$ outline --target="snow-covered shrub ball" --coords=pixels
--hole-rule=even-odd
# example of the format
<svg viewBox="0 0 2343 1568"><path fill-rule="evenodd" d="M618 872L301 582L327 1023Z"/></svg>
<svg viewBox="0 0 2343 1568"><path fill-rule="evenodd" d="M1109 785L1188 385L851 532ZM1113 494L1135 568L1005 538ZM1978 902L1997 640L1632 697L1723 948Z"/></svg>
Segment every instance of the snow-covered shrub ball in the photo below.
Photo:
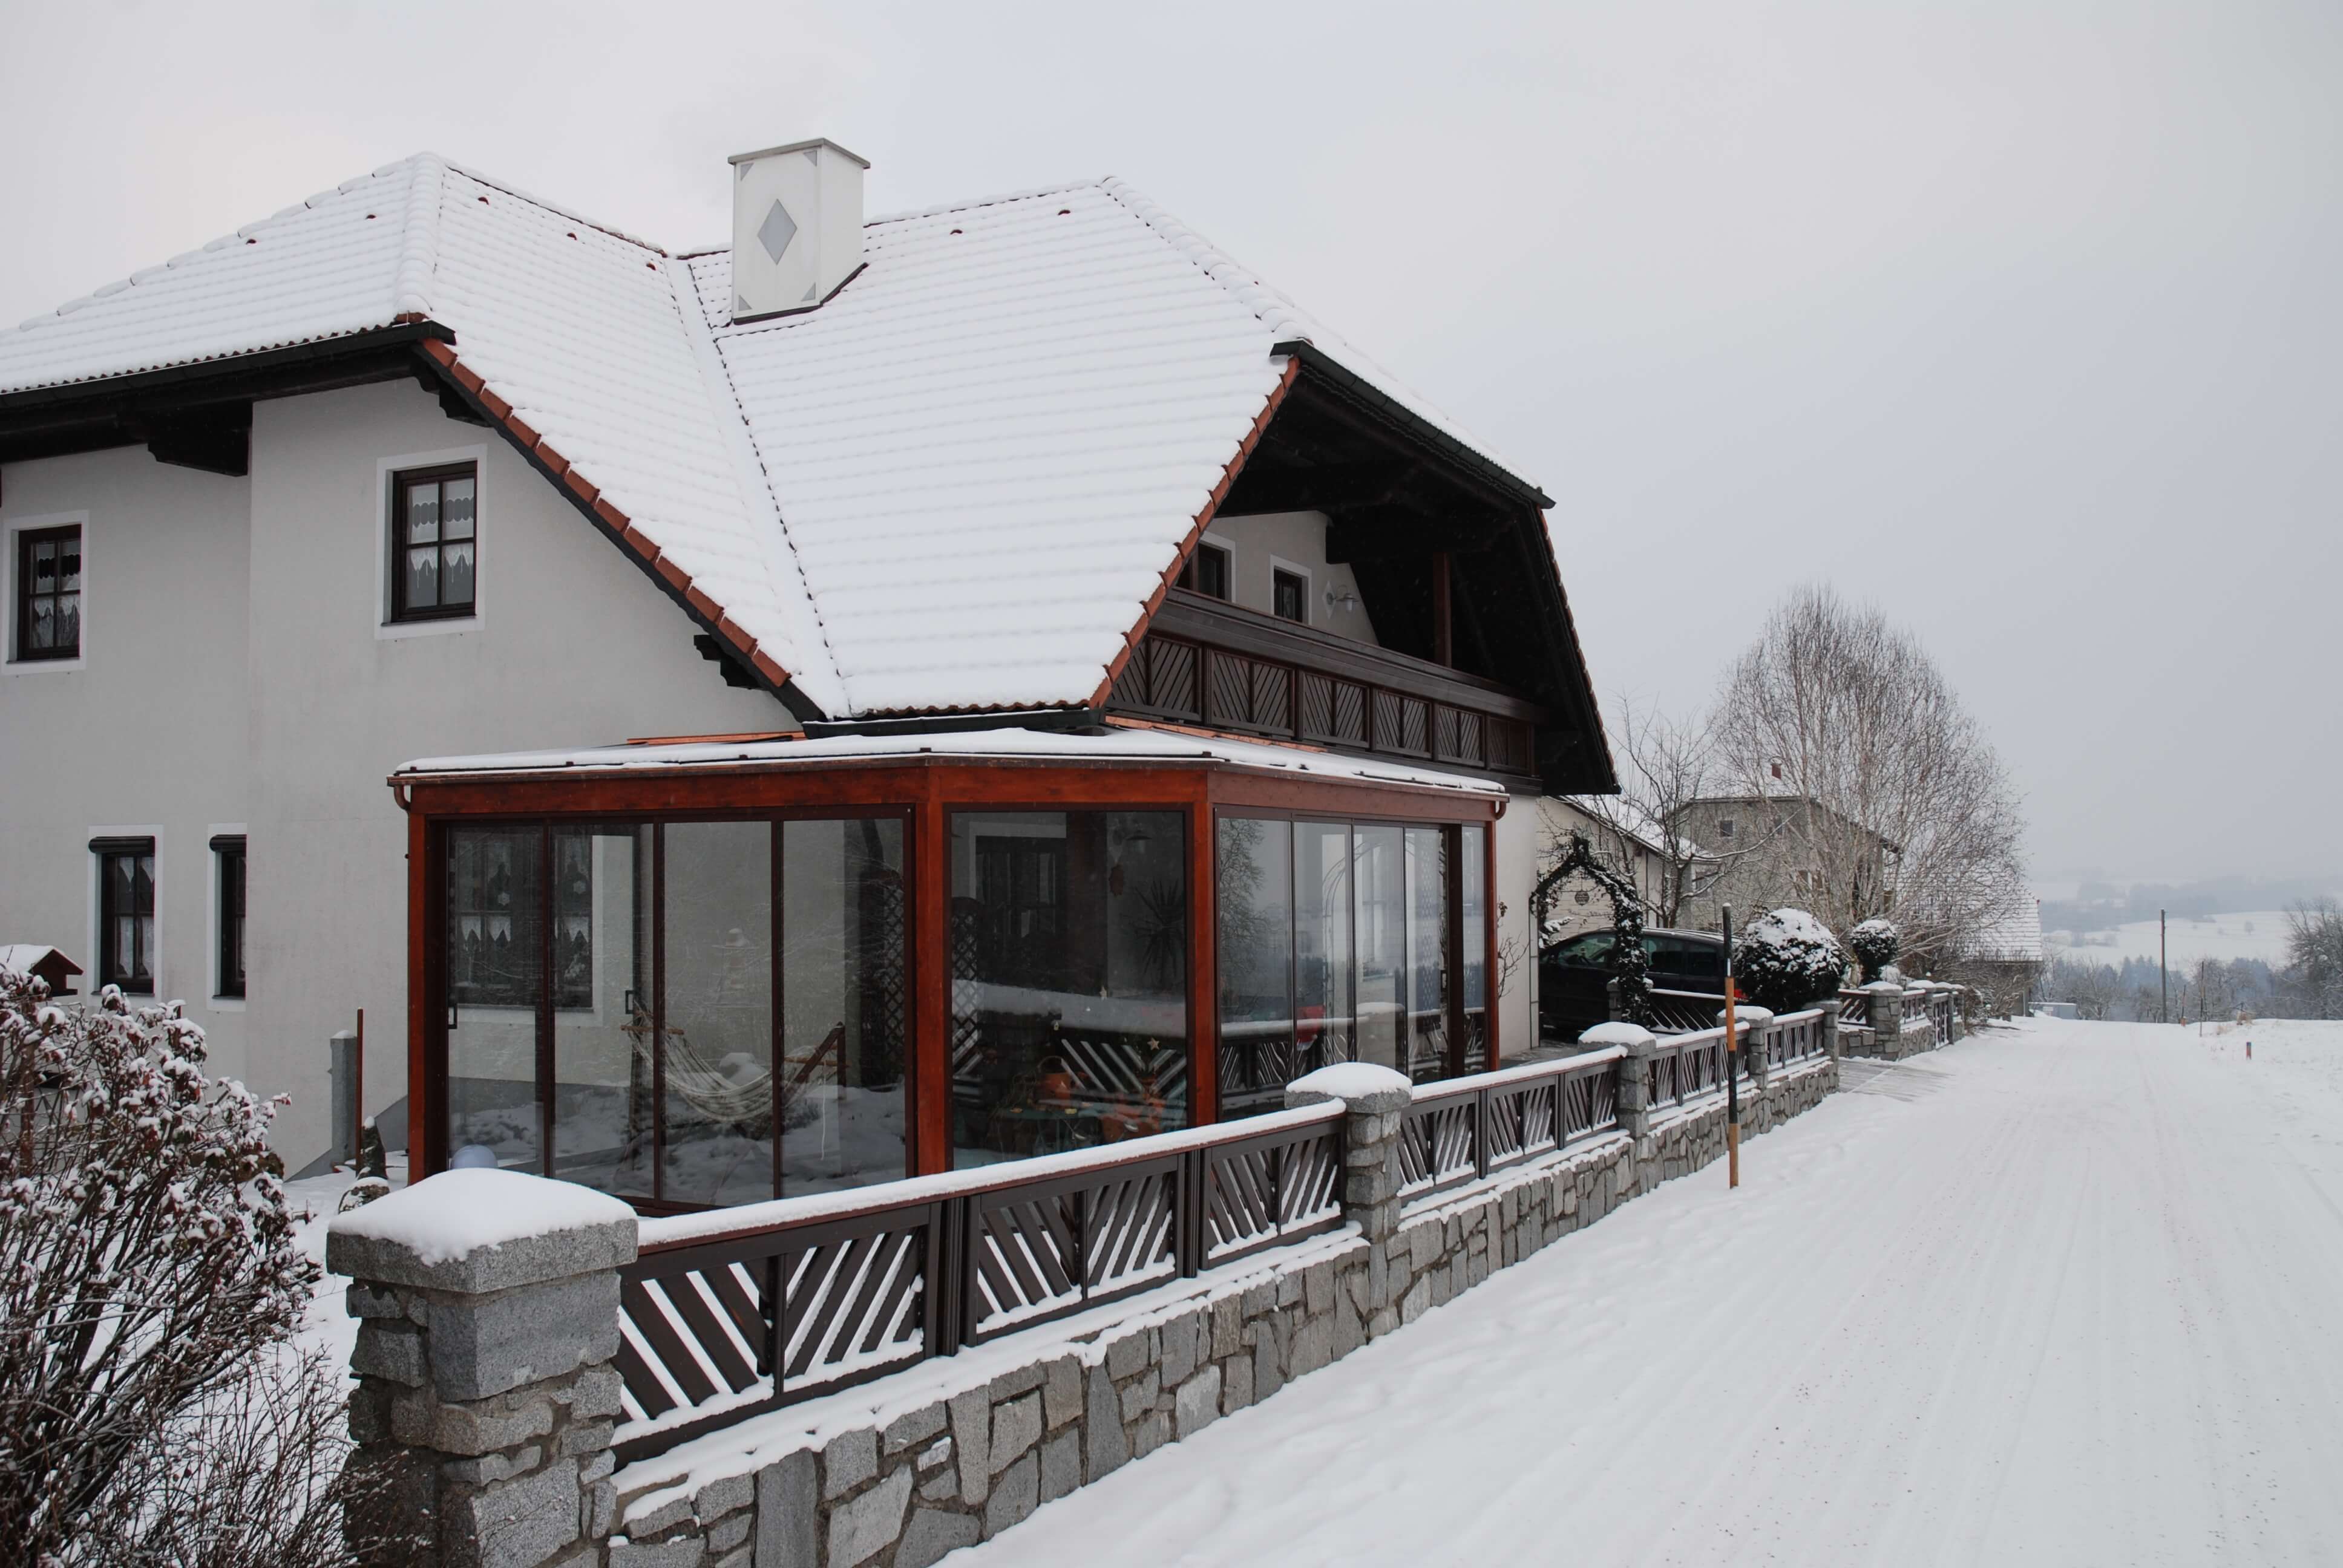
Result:
<svg viewBox="0 0 2343 1568"><path fill-rule="evenodd" d="M1845 968L1845 956L1835 938L1812 914L1795 909L1780 909L1753 921L1735 943L1732 959L1734 973L1743 996L1777 1013L1795 1011L1836 992Z"/></svg>
<svg viewBox="0 0 2343 1568"><path fill-rule="evenodd" d="M1883 969L1894 962L1900 950L1900 932L1893 923L1883 918L1873 918L1859 923L1850 934L1848 943L1853 957L1862 967L1864 982L1868 983L1881 980Z"/></svg>

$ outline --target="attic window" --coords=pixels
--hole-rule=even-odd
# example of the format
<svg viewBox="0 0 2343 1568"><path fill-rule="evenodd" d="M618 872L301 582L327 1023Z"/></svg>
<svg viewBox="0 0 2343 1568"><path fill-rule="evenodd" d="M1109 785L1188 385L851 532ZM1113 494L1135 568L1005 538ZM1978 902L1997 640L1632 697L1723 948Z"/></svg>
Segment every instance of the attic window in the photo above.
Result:
<svg viewBox="0 0 2343 1568"><path fill-rule="evenodd" d="M1232 598L1232 549L1207 540L1201 541L1175 581L1180 588L1226 602Z"/></svg>
<svg viewBox="0 0 2343 1568"><path fill-rule="evenodd" d="M1718 820L1717 829L1719 839L1730 839L1735 836L1735 819L1732 818L1723 818Z"/></svg>

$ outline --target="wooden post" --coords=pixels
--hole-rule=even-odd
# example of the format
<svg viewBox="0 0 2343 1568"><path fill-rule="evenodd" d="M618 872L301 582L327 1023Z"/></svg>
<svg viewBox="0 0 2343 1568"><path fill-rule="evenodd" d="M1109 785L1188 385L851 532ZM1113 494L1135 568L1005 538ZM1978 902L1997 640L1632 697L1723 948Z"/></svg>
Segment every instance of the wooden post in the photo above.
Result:
<svg viewBox="0 0 2343 1568"><path fill-rule="evenodd" d="M1726 1041L1726 1074L1728 1089L1728 1121L1727 1131L1729 1189L1738 1188L1741 1121L1738 1093L1737 1030L1737 983L1732 972L1732 918L1729 905L1723 910L1723 930L1725 965L1725 1002Z"/></svg>
<svg viewBox="0 0 2343 1568"><path fill-rule="evenodd" d="M1443 550L1433 556L1432 579L1433 648L1433 661L1444 667L1453 667L1453 608L1451 587L1451 556Z"/></svg>

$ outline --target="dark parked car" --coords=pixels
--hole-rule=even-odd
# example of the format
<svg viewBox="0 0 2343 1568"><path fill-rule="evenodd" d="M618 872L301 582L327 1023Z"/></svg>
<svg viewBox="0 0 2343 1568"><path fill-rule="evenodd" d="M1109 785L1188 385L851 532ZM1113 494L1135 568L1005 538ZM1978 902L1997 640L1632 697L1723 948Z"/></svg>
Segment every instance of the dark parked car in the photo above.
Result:
<svg viewBox="0 0 2343 1568"><path fill-rule="evenodd" d="M1540 1035L1544 1040L1575 1041L1584 1030L1609 1018L1606 983L1610 979L1616 938L1611 930L1598 930L1572 937L1547 948L1541 956L1539 978ZM1725 971L1724 944L1720 936L1710 933L1654 929L1642 937L1651 984L1655 990L1706 993L1723 998Z"/></svg>

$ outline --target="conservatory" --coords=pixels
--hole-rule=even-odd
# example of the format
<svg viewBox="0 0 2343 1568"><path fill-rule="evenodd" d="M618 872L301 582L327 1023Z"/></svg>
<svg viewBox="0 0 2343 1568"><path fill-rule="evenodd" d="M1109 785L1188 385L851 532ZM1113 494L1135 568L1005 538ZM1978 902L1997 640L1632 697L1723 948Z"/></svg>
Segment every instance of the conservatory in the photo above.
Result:
<svg viewBox="0 0 2343 1568"><path fill-rule="evenodd" d="M409 817L409 1117L420 1172L489 1161L593 1185L651 1212L736 1204L1089 1147L1279 1107L1288 1080L1332 1060L1378 1061L1423 1081L1480 1070L1496 1061L1493 826L1508 799L1501 782L1314 749L1113 721L1083 733L1011 729L893 736L724 738L414 762L390 779Z"/></svg>

